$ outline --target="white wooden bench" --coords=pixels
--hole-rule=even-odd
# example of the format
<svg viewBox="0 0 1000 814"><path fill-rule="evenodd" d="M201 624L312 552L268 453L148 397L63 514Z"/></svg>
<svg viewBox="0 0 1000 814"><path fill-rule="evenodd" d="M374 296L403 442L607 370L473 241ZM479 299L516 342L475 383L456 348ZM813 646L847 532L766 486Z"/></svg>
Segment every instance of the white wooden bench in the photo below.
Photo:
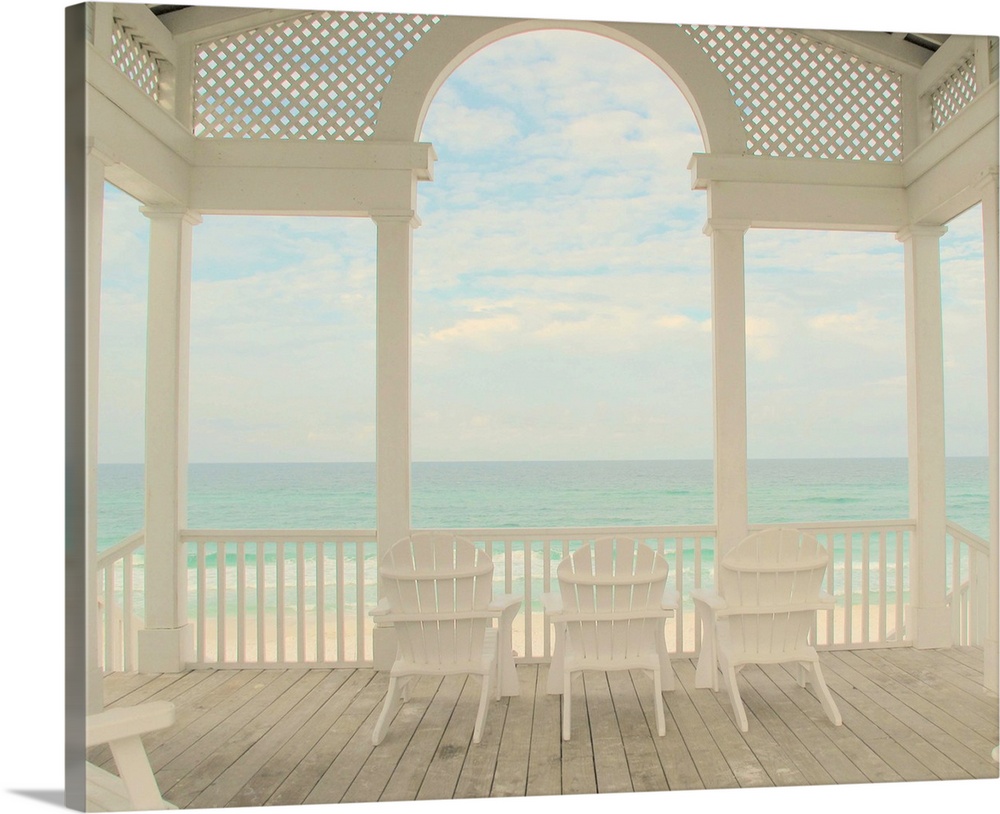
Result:
<svg viewBox="0 0 1000 814"><path fill-rule="evenodd" d="M170 726L174 722L175 706L167 701L154 701L135 706L110 709L87 717L86 748L107 744L112 752L119 775L114 774L89 762L86 766L87 798L87 811L120 811L176 809L162 798L141 739L143 734Z"/></svg>

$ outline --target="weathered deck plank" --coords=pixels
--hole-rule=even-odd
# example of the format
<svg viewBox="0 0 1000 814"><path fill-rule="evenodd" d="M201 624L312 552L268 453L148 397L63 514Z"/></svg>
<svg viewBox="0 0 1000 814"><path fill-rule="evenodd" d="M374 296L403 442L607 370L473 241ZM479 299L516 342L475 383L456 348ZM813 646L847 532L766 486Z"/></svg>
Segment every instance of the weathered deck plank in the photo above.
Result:
<svg viewBox="0 0 1000 814"><path fill-rule="evenodd" d="M939 750L943 757L948 758L970 772L970 776L984 776L980 773L990 768L989 759L990 750L996 745L995 739L991 742L972 730L956 719L951 711L943 709L883 672L873 674L863 669L870 663L847 650L837 654L843 663L855 669L864 682L863 690L902 720Z"/></svg>
<svg viewBox="0 0 1000 814"><path fill-rule="evenodd" d="M676 690L664 693L667 733L657 737L650 678L642 673L589 673L574 683L572 739L561 741L561 697L545 694L548 665L519 664L520 695L491 703L480 745L471 742L479 691L479 681L460 676L421 679L391 724L384 743L373 748L370 737L387 689L387 677L368 668L194 671L170 676L114 675L105 680L111 706L167 698L177 705L176 724L144 739L164 797L185 808L390 800L436 799L780 785L811 785L962 778L997 778L998 769L988 755L997 738L997 698L979 688L975 652L887 650L825 652L822 657L827 679L844 718L844 726L832 727L811 690L800 688L787 667L747 667L739 676L751 726L746 734L736 728L726 694L695 688L693 661L675 658ZM106 751L94 749L90 757L109 761Z"/></svg>
<svg viewBox="0 0 1000 814"><path fill-rule="evenodd" d="M528 753L528 772L527 795L553 795L562 793L562 765L560 696L547 694L546 689L549 668L547 664L542 664L537 667L534 698L533 723Z"/></svg>
<svg viewBox="0 0 1000 814"><path fill-rule="evenodd" d="M639 699L640 693L651 697L653 692L652 677L642 672L615 671L608 674L608 682L624 749L628 773L633 790L637 792L662 790L668 788L666 777L654 743L659 739L654 709L652 720L647 721Z"/></svg>
<svg viewBox="0 0 1000 814"><path fill-rule="evenodd" d="M842 678L837 668L836 660L832 657L826 661L825 678L835 696L846 726L874 750L906 781L925 781L942 779L942 764L934 758L940 754L902 722L854 686L853 682L846 678Z"/></svg>
<svg viewBox="0 0 1000 814"><path fill-rule="evenodd" d="M530 742L533 725L534 703L537 667L527 665L517 670L520 695L508 698L507 722L502 733L491 793L493 797L522 796L526 795L529 752L524 746Z"/></svg>

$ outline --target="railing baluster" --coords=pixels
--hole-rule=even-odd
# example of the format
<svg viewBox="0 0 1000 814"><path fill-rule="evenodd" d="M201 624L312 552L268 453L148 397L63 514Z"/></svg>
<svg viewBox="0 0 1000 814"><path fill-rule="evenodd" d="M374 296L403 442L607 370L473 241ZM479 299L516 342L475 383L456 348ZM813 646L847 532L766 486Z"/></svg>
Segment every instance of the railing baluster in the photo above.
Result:
<svg viewBox="0 0 1000 814"><path fill-rule="evenodd" d="M258 663L267 661L266 644L266 607L265 542L258 541L255 548L256 597L256 625L257 638L256 659Z"/></svg>
<svg viewBox="0 0 1000 814"><path fill-rule="evenodd" d="M866 644L870 641L870 570L871 542L870 533L863 530L860 532L862 546L861 550L862 560L861 586L862 596L862 605L861 609L862 619L862 642Z"/></svg>
<svg viewBox="0 0 1000 814"><path fill-rule="evenodd" d="M945 536L951 541L951 585L953 630L958 636L960 642L964 643L962 636L962 618L965 597L961 596L961 546L958 539L950 533Z"/></svg>
<svg viewBox="0 0 1000 814"><path fill-rule="evenodd" d="M316 640L315 645L317 662L326 662L326 631L325 627L326 605L326 561L325 554L327 542L323 541L315 544L316 557L315 598L315 624Z"/></svg>
<svg viewBox="0 0 1000 814"><path fill-rule="evenodd" d="M845 607L844 620L844 645L853 643L853 616L854 594L853 551L853 530L845 530L844 535L844 590L845 598L844 603Z"/></svg>
<svg viewBox="0 0 1000 814"><path fill-rule="evenodd" d="M531 576L532 566L531 548L532 544L528 537L522 541L524 586L524 596L523 605L528 609L524 612L525 624L525 632L524 636L525 644L524 654L526 658L531 658L533 654L532 639L532 623L534 616L532 609L532 580Z"/></svg>
<svg viewBox="0 0 1000 814"><path fill-rule="evenodd" d="M285 543L278 539L275 544L276 548L275 563L275 599L276 613L275 617L276 633L276 661L282 664L285 660L285 576L284 561Z"/></svg>
<svg viewBox="0 0 1000 814"><path fill-rule="evenodd" d="M305 658L306 629L305 624L306 592L305 542L296 542L295 550L296 554L296 631L297 635L296 639L298 659L303 662Z"/></svg>
<svg viewBox="0 0 1000 814"><path fill-rule="evenodd" d="M337 541L337 651L339 661L345 661L346 655L346 571L344 545L341 541ZM363 566L363 551L356 551L356 569L358 561L362 563L361 571L356 571L356 595L355 599L356 617L361 618L363 614Z"/></svg>
<svg viewBox="0 0 1000 814"><path fill-rule="evenodd" d="M246 604L245 543L241 541L236 544L237 612L237 661L243 663L246 659Z"/></svg>
<svg viewBox="0 0 1000 814"><path fill-rule="evenodd" d="M357 634L356 643L357 661L365 661L366 646L365 625L366 619L365 588L366 582L364 578L365 570L364 543L355 543L356 579L357 592L356 597L356 616Z"/></svg>
<svg viewBox="0 0 1000 814"><path fill-rule="evenodd" d="M895 611L896 621L896 639L900 642L904 640L904 592L905 588L904 571L904 531L898 528L895 532L896 551L895 549L896 603Z"/></svg>
<svg viewBox="0 0 1000 814"><path fill-rule="evenodd" d="M826 575L827 579L827 593L836 598L835 587L835 582L836 562L833 554L834 552L832 540L832 534L827 533L826 538L827 546L830 553L830 559ZM827 639L825 644L832 645L835 643L835 627L836 605L834 605L834 609L826 613L827 621Z"/></svg>
<svg viewBox="0 0 1000 814"><path fill-rule="evenodd" d="M136 655L133 649L133 639L136 634L134 619L134 556L130 551L123 559L122 584L122 638L121 642L122 664L122 670L129 671L136 669Z"/></svg>
<svg viewBox="0 0 1000 814"><path fill-rule="evenodd" d="M552 591L551 582L551 556L552 552L551 543L551 537L545 536L542 542L542 594L547 593ZM551 631L551 626L544 617L544 609L543 611L543 657L550 658L552 654Z"/></svg>
<svg viewBox="0 0 1000 814"><path fill-rule="evenodd" d="M888 611L887 602L887 532L878 532L879 554L879 641L883 643L887 641L887 615Z"/></svg>
<svg viewBox="0 0 1000 814"><path fill-rule="evenodd" d="M207 581L205 544L201 542L196 542L197 577L196 581L197 589L196 620L196 657L199 662L205 662L206 636L206 601Z"/></svg>
<svg viewBox="0 0 1000 814"><path fill-rule="evenodd" d="M216 542L217 558L217 653L216 661L221 663L226 661L227 654L226 649L227 640L226 631L228 592L226 573L226 543L221 539Z"/></svg>
<svg viewBox="0 0 1000 814"><path fill-rule="evenodd" d="M105 628L109 633L105 637L105 660L106 670L115 671L121 668L115 654L118 648L119 635L117 633L115 591L115 571L118 564L114 564L105 570L104 601L106 623Z"/></svg>

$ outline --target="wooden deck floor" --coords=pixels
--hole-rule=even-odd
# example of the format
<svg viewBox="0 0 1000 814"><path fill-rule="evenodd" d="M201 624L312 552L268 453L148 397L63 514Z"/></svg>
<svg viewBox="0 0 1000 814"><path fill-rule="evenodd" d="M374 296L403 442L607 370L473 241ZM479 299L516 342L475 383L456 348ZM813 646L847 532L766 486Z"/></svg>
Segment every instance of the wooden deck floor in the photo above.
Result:
<svg viewBox="0 0 1000 814"><path fill-rule="evenodd" d="M998 777L998 768L989 755L998 742L998 702L981 687L982 650L969 648L934 651L905 649L826 652L820 658L843 717L842 727L831 726L812 693L799 687L785 667L747 668L740 675L751 727L745 735L735 726L726 694L694 689L694 662L676 658L677 689L666 694L667 735L657 738L650 679L642 673L588 674L574 695L571 741L560 741L560 697L544 694L547 665L519 665L521 695L492 704L481 744L471 744L479 682L461 677L421 680L377 749L369 739L387 687L387 676L369 669L317 669L196 671L178 675L110 675L105 682L106 701L111 707L164 698L177 704L177 720L171 728L144 739L163 796L181 808L590 793ZM91 760L107 765L107 749L92 751Z"/></svg>

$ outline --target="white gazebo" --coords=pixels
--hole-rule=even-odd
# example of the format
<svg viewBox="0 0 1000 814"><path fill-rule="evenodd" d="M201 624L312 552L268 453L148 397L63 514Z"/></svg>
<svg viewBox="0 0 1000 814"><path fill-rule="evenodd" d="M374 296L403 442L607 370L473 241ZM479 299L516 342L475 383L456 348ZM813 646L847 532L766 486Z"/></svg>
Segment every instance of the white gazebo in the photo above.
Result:
<svg viewBox="0 0 1000 814"><path fill-rule="evenodd" d="M71 578L83 583L78 652L86 664L86 709L101 710L103 677L110 673L170 674L200 668L385 665L393 650L390 629L372 628L363 588L377 589L377 575L362 564L410 532L410 395L412 234L420 223L416 187L434 182L435 146L418 141L427 107L444 81L468 57L505 36L553 27L613 38L648 58L674 81L694 111L706 150L690 157L691 188L706 191L705 238L711 245L716 520L710 526L631 529L664 551L727 549L748 534L746 350L743 241L749 229L787 228L891 233L904 244L910 513L899 520L799 524L845 549L847 560L830 566L879 587L874 598L846 602L841 616L816 634L829 649L981 647L982 683L995 700L998 682L998 573L1000 569L1000 385L998 381L998 53L996 37L418 15L410 14L96 3L68 9L70 55L83 70L69 88L69 115L87 123L68 140L70 204L83 212L83 234L71 234L67 289L71 315L85 323L86 345L70 351L68 380L80 399L70 417L70 516L67 534ZM371 218L377 232L376 443L377 528L367 531L190 529L186 517L188 347L192 234L205 214L255 214ZM96 553L98 369L104 186L108 181L139 200L150 223L145 468L145 527L107 552ZM945 501L944 379L939 242L950 220L977 204L982 207L988 380L990 535L986 541L949 521ZM507 587L519 562L528 600L548 590L554 574L524 565L601 532L594 529L463 529L493 553ZM546 662L552 650L542 615L527 600L514 635L522 663ZM682 609L671 633L678 654L697 652ZM286 592L278 610L261 601L265 582ZM687 584L678 569L676 586L684 597L702 580ZM225 595L232 597L236 616L224 620Z"/></svg>

